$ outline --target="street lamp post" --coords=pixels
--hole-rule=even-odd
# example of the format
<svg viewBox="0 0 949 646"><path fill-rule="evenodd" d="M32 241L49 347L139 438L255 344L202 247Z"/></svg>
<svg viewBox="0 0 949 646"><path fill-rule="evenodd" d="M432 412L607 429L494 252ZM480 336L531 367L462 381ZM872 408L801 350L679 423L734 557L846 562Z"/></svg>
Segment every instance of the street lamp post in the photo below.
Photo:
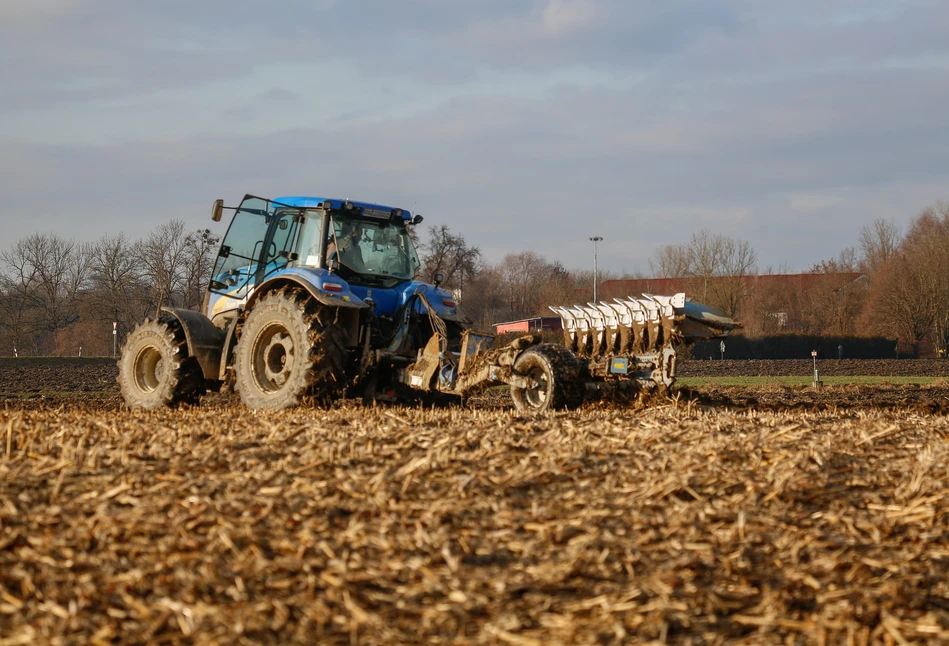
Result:
<svg viewBox="0 0 949 646"><path fill-rule="evenodd" d="M594 270L593 293L593 301L594 303L598 302L597 297L598 272L597 261L597 243L604 239L600 236L593 236L588 239L594 243Z"/></svg>

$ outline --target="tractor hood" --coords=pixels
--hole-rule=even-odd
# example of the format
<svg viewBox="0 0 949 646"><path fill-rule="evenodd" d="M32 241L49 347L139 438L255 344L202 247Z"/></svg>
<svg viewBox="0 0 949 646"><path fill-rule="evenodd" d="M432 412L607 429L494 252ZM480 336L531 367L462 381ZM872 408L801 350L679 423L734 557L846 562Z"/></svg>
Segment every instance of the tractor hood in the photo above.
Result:
<svg viewBox="0 0 949 646"><path fill-rule="evenodd" d="M392 288L366 287L355 285L349 285L352 292L363 299L371 299L375 304L375 314L380 315L391 315L407 304L416 295L423 295L436 313L443 319L460 322L467 322L467 318L461 313L455 302L454 296L448 291L430 284L418 281L407 281ZM424 311L424 305L419 301L416 306L418 311Z"/></svg>

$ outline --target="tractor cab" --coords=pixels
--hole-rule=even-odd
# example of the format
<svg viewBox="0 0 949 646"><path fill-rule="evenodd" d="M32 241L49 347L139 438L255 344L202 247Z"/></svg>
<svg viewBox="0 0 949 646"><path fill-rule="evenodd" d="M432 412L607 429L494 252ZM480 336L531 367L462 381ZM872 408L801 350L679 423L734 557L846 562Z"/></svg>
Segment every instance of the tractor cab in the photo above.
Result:
<svg viewBox="0 0 949 646"><path fill-rule="evenodd" d="M407 225L418 224L423 219L404 210L367 203L317 197L290 196L271 200L248 195L235 210L234 217L222 242L209 285L205 311L210 319L243 306L256 285L287 269L299 268L315 275L320 280L330 274L337 275L350 285L366 288L391 289L414 278L420 265ZM219 221L223 205L220 201L215 203L212 217Z"/></svg>

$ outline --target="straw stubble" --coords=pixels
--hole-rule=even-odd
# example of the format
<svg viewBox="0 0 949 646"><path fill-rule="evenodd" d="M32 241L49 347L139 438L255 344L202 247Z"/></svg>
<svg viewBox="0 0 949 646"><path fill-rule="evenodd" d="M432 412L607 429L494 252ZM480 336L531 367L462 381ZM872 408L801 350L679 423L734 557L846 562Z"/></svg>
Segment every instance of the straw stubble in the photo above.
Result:
<svg viewBox="0 0 949 646"><path fill-rule="evenodd" d="M230 406L150 413L103 411L76 405L0 412L6 434L0 479L0 643L352 643L621 643L653 640L672 643L893 643L949 640L949 425L946 417L902 411L761 412L714 409L680 403L637 412L604 406L538 420L519 418L507 410L428 410L342 405L330 411L302 410L257 414Z"/></svg>

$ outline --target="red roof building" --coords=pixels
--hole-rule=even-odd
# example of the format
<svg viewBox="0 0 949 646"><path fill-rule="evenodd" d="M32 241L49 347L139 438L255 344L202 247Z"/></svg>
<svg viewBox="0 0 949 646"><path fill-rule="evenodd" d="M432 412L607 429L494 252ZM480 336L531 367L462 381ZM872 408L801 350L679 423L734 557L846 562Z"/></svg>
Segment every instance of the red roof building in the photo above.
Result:
<svg viewBox="0 0 949 646"><path fill-rule="evenodd" d="M526 333L536 331L558 331L562 330L562 322L560 317L534 317L510 322L498 323L494 325L497 334L508 332Z"/></svg>

